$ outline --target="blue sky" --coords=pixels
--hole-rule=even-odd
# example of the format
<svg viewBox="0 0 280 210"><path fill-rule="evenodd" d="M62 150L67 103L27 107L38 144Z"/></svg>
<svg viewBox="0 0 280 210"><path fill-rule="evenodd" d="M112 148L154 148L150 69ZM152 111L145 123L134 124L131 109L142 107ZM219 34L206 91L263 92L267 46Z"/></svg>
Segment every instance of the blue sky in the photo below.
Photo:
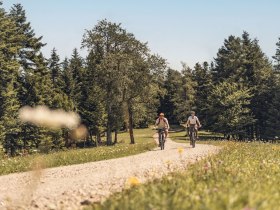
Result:
<svg viewBox="0 0 280 210"><path fill-rule="evenodd" d="M218 49L222 46L224 39L231 35L241 35L244 30L248 31L252 38L258 38L263 51L270 57L275 53L276 48L275 44L280 36L280 27L279 23L280 17L280 0L3 0L4 6L8 10L13 3L21 3L26 11L28 20L30 21L37 35L43 35L43 41L48 44L43 50L44 55L49 56L51 49L55 47L58 51L61 58L70 57L74 47L80 48L81 40L85 30L93 28L97 21L106 18L111 21L119 22L130 32L134 33L136 37L142 41L147 41L153 53L157 53L167 59L171 67L180 69L180 61L186 62L191 68L196 62L211 61L216 55ZM83 57L87 52L80 51Z"/></svg>

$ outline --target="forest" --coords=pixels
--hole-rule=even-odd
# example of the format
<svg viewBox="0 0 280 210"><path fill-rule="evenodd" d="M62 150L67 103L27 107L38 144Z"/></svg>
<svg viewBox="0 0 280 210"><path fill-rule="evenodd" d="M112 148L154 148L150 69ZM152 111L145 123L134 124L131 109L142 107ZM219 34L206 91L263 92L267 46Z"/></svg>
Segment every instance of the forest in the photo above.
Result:
<svg viewBox="0 0 280 210"><path fill-rule="evenodd" d="M182 63L181 69L173 69L169 67L166 59L150 51L148 43L138 40L134 34L127 31L122 24L111 22L105 19L101 20L92 28L86 30L81 41L81 45L74 49L70 58L59 58L59 49L53 49L48 57L42 54L41 49L47 44L42 41L43 37L36 35L22 5L16 3L8 12L0 4L0 144L7 155L14 156L26 151L31 153L35 149L41 152L47 152L70 147L72 143L70 138L68 129L53 130L21 122L18 116L18 110L22 107L44 105L52 109L60 109L77 112L81 116L82 122L88 129L88 136L80 141L85 141L87 147L96 146L101 142L101 136L106 136L106 145L114 145L118 140L118 132L128 131L130 135L130 143L135 144L133 129L147 127L154 122L159 112L164 112L171 124L176 125L185 122L190 112L194 110L202 123L203 129L224 134L225 138L240 140L264 140L277 139L280 133L280 38L275 41L275 54L271 59L262 51L257 38L252 38L249 33L245 31L240 35L230 35L224 39L212 62L200 61L193 67L189 67L186 63ZM87 50L87 55L83 58L79 53L79 49Z"/></svg>

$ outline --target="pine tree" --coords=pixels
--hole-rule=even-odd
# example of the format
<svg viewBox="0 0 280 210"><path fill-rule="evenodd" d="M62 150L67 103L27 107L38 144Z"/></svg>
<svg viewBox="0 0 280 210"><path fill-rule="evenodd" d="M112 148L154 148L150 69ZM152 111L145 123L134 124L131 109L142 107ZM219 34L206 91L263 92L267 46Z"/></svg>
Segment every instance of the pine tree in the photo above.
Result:
<svg viewBox="0 0 280 210"><path fill-rule="evenodd" d="M179 89L178 95L175 102L175 106L176 108L175 113L179 122L185 122L190 112L191 111L195 109L195 95L196 93L195 88L197 85L196 81L193 79L192 70L192 69L187 66L187 65L183 63L182 78L182 85L181 89Z"/></svg>
<svg viewBox="0 0 280 210"><path fill-rule="evenodd" d="M101 133L105 130L107 118L106 109L104 104L105 98L105 90L100 88L96 82L96 81L92 79L94 74L91 68L87 67L84 74L82 85L82 102L79 107L79 112L81 116L83 123L87 126L91 138L96 137L96 144L97 144L102 141L101 140Z"/></svg>
<svg viewBox="0 0 280 210"><path fill-rule="evenodd" d="M221 82L214 87L209 96L208 108L211 115L211 126L213 131L220 132L226 135L232 135L237 137L241 140L247 137L247 127L254 123L253 116L249 107L251 97L250 90L237 83Z"/></svg>
<svg viewBox="0 0 280 210"><path fill-rule="evenodd" d="M280 38L279 36L278 41L276 44L277 47L275 55L273 56L274 62L274 69L277 73L278 76L280 73Z"/></svg>
<svg viewBox="0 0 280 210"><path fill-rule="evenodd" d="M17 34L20 34L22 38L19 41L20 48L17 53L18 60L21 65L20 72L20 76L18 80L20 84L19 87L19 97L22 105L29 105L30 103L29 99L31 98L32 93L29 92L30 88L30 73L32 76L33 69L36 68L34 61L40 53L41 48L46 45L42 41L42 36L36 37L35 33L31 26L31 23L27 21L26 15L24 10L21 4L14 4L10 11L9 16L15 23L17 28Z"/></svg>
<svg viewBox="0 0 280 210"><path fill-rule="evenodd" d="M74 106L75 110L79 112L80 108L80 104L82 101L82 97L83 91L86 87L83 86L84 74L85 74L84 63L83 59L79 54L77 49L75 48L73 51L72 57L71 58L69 62L69 70L68 74L73 78L69 78L69 81L73 81L69 83L71 83L71 86L68 91L69 91L69 96L72 101L74 104Z"/></svg>
<svg viewBox="0 0 280 210"><path fill-rule="evenodd" d="M35 36L35 33L31 26L30 22L27 22L25 11L22 6L21 4L14 4L10 11L9 15L15 22L18 30L17 33L21 34L25 37L24 38L20 43L21 47L19 54L20 61L22 68L27 69L33 66L33 60L35 56L39 53L41 49L45 44L41 42L42 38L42 36L38 37Z"/></svg>
<svg viewBox="0 0 280 210"><path fill-rule="evenodd" d="M60 59L55 48L53 48L53 50L51 52L51 56L49 60L48 61L48 67L50 70L52 83L54 87L55 88L60 89L62 84L61 77L62 79L62 75Z"/></svg>
<svg viewBox="0 0 280 210"><path fill-rule="evenodd" d="M1 40L0 49L0 76L1 74L0 83L0 103L0 140L4 146L6 154L15 155L18 149L20 142L21 125L19 121L17 116L17 112L20 106L18 95L18 83L19 71L20 65L16 59L16 55L20 48L19 42L23 37L17 33L17 28L13 20L10 18L8 16L2 8L0 8L0 42Z"/></svg>
<svg viewBox="0 0 280 210"><path fill-rule="evenodd" d="M264 136L268 139L280 138L280 87L280 41L280 37L279 40L276 44L277 47L276 50L275 56L273 56L274 62L274 77L276 81L272 88L271 93L271 100L269 104L268 103L267 118L266 124L267 122L267 128Z"/></svg>
<svg viewBox="0 0 280 210"><path fill-rule="evenodd" d="M164 112L166 116L170 122L170 124L178 124L178 117L175 113L176 105L175 107L176 100L179 96L178 97L178 92L182 87L182 75L179 71L171 69L167 70L166 78L164 82L164 87L163 87L166 91L166 92L161 99L161 103L159 112Z"/></svg>
<svg viewBox="0 0 280 210"><path fill-rule="evenodd" d="M67 111L73 110L73 106L71 102L65 94L59 89L55 88L52 82L51 72L47 67L47 62L43 55L39 54L34 60L34 64L36 65L36 69L33 70L32 76L29 80L33 83L30 83L30 88L29 93L30 91L32 97L29 100L31 106L45 105L52 109L63 109ZM56 131L50 130L43 128L36 128L32 126L27 130L35 132L31 135L33 140L34 141L30 144L40 149L44 152L47 152L54 148L58 148L62 146L63 140L62 130L58 130Z"/></svg>
<svg viewBox="0 0 280 210"><path fill-rule="evenodd" d="M264 138L264 134L267 127L266 122L266 114L270 100L271 87L275 84L271 63L262 51L256 39L251 40L248 33L244 32L241 38L232 36L231 36L226 40L223 47L219 49L213 70L213 76L214 84L224 81L231 82L235 82L243 85L244 87L252 89L252 96L250 105L250 109L253 113L256 120L254 124L248 129L248 133L250 133L251 138L255 138L260 139Z"/></svg>
<svg viewBox="0 0 280 210"><path fill-rule="evenodd" d="M266 138L267 139L271 139L280 138L280 86L278 85L275 89L272 95L272 100L270 104L268 105L267 116L267 128L264 135Z"/></svg>
<svg viewBox="0 0 280 210"><path fill-rule="evenodd" d="M209 64L205 61L202 66L198 63L195 65L193 73L194 75L194 80L195 80L197 84L196 88L195 103L196 110L200 120L200 121L205 129L209 126L208 117L208 111L210 110L207 110L208 96L209 95L212 88L212 76L210 72Z"/></svg>
<svg viewBox="0 0 280 210"><path fill-rule="evenodd" d="M2 132L2 136L4 134L3 144L6 153L13 156L16 155L17 150L20 149L21 143L21 124L18 117L18 111L20 107L19 101L17 95L16 85L16 81L12 79L7 85L6 89L3 90L1 94L4 99L4 101L1 107L2 111L3 109L3 114L1 118L1 122L3 122L2 126L1 127L3 128Z"/></svg>

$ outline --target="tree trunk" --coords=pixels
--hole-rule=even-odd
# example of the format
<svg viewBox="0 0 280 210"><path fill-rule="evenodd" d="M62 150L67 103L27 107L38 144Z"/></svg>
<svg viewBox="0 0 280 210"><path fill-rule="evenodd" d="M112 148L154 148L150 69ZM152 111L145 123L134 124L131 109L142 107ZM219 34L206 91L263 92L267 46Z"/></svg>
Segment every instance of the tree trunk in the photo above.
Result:
<svg viewBox="0 0 280 210"><path fill-rule="evenodd" d="M107 102L107 111L108 117L107 124L106 139L106 144L109 145L107 146L112 145L112 124L113 126L112 119L112 107L110 103L112 102Z"/></svg>
<svg viewBox="0 0 280 210"><path fill-rule="evenodd" d="M250 126L250 136L251 140L255 140L254 131L254 127L252 126L254 125Z"/></svg>
<svg viewBox="0 0 280 210"><path fill-rule="evenodd" d="M256 138L257 140L261 140L260 135L259 128L257 124L255 126L255 132Z"/></svg>
<svg viewBox="0 0 280 210"><path fill-rule="evenodd" d="M118 132L119 131L115 130L114 143L115 145L118 141Z"/></svg>
<svg viewBox="0 0 280 210"><path fill-rule="evenodd" d="M106 141L107 145L112 145L112 129L111 122L108 122L107 125L106 137Z"/></svg>
<svg viewBox="0 0 280 210"><path fill-rule="evenodd" d="M133 130L133 113L132 108L130 103L129 102L128 107L129 122L129 126L130 142L132 144L136 143L135 142Z"/></svg>
<svg viewBox="0 0 280 210"><path fill-rule="evenodd" d="M100 143L101 145L101 135L99 131L97 131L96 137L97 143L97 147Z"/></svg>

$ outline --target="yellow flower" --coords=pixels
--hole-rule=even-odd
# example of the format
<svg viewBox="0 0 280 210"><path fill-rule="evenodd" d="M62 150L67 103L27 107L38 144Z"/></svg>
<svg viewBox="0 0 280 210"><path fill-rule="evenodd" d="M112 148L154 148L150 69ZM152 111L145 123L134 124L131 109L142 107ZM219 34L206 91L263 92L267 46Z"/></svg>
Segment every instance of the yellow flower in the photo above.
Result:
<svg viewBox="0 0 280 210"><path fill-rule="evenodd" d="M184 151L185 150L181 147L178 148L178 153L181 155Z"/></svg>
<svg viewBox="0 0 280 210"><path fill-rule="evenodd" d="M139 179L136 177L130 177L127 181L127 182L130 186L131 187L137 186L141 184Z"/></svg>

